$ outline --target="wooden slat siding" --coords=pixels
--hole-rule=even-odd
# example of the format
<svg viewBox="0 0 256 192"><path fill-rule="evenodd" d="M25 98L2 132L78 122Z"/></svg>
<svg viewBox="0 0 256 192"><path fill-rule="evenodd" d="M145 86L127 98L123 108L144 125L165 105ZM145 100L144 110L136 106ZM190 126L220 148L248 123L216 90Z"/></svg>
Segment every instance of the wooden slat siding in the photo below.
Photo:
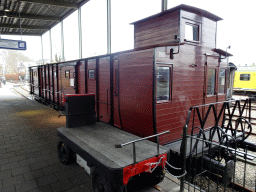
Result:
<svg viewBox="0 0 256 192"><path fill-rule="evenodd" d="M152 94L153 84L153 49L147 49L147 50L125 53L119 55L120 75L120 101L121 119L124 130L144 137L145 136L154 135L153 124L153 110L152 112L153 104Z"/></svg>
<svg viewBox="0 0 256 192"><path fill-rule="evenodd" d="M138 33L140 34L135 34L135 41L138 42L142 42L148 40L156 39L162 40L158 38L165 36L163 37L169 37L171 39L175 38L173 36L174 33L177 33L179 27L177 24L176 26L172 26L172 28L169 28L169 26L165 26L161 27L164 29L157 29L159 28L152 30L153 29L143 32L145 31ZM170 42L169 40L168 42Z"/></svg>
<svg viewBox="0 0 256 192"><path fill-rule="evenodd" d="M135 36L135 48L138 48L157 44L161 44L168 43L174 41L175 41L175 35L178 35L179 27L179 14L180 13L176 12L175 13L169 14L163 17L148 20L140 23L136 23L134 26Z"/></svg>
<svg viewBox="0 0 256 192"><path fill-rule="evenodd" d="M106 56L108 57L103 57L99 58L99 116L101 117L100 120L104 122L108 123L110 119L110 112L111 114L110 107L110 66L110 56Z"/></svg>
<svg viewBox="0 0 256 192"><path fill-rule="evenodd" d="M119 144L131 141L140 138L134 135L113 127L109 125L101 123L95 123L97 124L85 127L75 128L71 130L67 128L61 128L57 131L62 133L66 136L71 138L74 143L78 142L80 147L84 149L105 165L112 168L122 168L132 164L133 162L133 154L132 145L129 145L122 148L115 148L115 144ZM142 161L157 155L156 152L156 144L147 140L142 141L136 145L136 152L137 162ZM160 146L160 154L166 153L169 150L164 147Z"/></svg>
<svg viewBox="0 0 256 192"><path fill-rule="evenodd" d="M50 90L49 94L50 98L50 102L53 103L53 86L52 71L52 65L49 65L50 80L49 90Z"/></svg>
<svg viewBox="0 0 256 192"><path fill-rule="evenodd" d="M148 30L150 28L156 28L165 25L169 23L172 23L174 20L179 19L179 11L171 13L170 13L163 16L151 19L145 20L141 22L137 23L134 24L135 33L142 31Z"/></svg>
<svg viewBox="0 0 256 192"><path fill-rule="evenodd" d="M80 61L80 63L78 67L78 73L77 71L78 77L78 94L83 94L87 93L85 91L85 61Z"/></svg>
<svg viewBox="0 0 256 192"><path fill-rule="evenodd" d="M118 55L114 55L116 56L113 56L113 91L114 91L113 95L114 99L113 103L114 107L114 126L119 128L123 128L121 126L119 110L119 101L118 97L119 99L118 79L119 74L117 73L119 73L118 69L119 63L119 59Z"/></svg>
<svg viewBox="0 0 256 192"><path fill-rule="evenodd" d="M32 69L33 75L32 73L33 77L33 81L34 89L34 95L35 93L38 97L39 95L39 86L38 77L39 73L38 72L38 68L37 67L33 67Z"/></svg>
<svg viewBox="0 0 256 192"><path fill-rule="evenodd" d="M87 81L88 85L88 93L92 93L96 94L96 59L92 59L94 60L88 60L88 68L86 74L87 72L87 77L88 77ZM89 76L89 70L91 70L94 69L95 71L95 77L94 79L90 79Z"/></svg>
<svg viewBox="0 0 256 192"><path fill-rule="evenodd" d="M43 73L43 66L40 66L38 76L39 74L40 82L39 81L40 90L39 88L40 97L43 98L43 93L44 95L43 88L44 84Z"/></svg>
<svg viewBox="0 0 256 192"><path fill-rule="evenodd" d="M135 48L138 48L150 46L160 46L166 43L168 43L174 41L174 39L172 40L168 37L170 36L165 36L167 37L161 37L162 40L153 39L149 40L141 41L137 42Z"/></svg>
<svg viewBox="0 0 256 192"><path fill-rule="evenodd" d="M204 61L203 50L201 47L194 45L181 45L179 54L175 55L173 60L167 60L169 56L167 54L165 59L157 57L158 62L164 61L168 63L172 63L173 68L172 75L172 101L167 102L163 103L159 102L156 106L156 121L158 133L167 130L171 130L169 137L163 136L160 139L160 143L163 144L168 143L181 138L184 124L185 125L188 113L190 107L204 104L203 103L204 75ZM199 120L195 119L196 125L199 125ZM192 64L197 64L197 67L191 67Z"/></svg>
<svg viewBox="0 0 256 192"><path fill-rule="evenodd" d="M75 66L71 66L67 64L69 63L65 63L65 65L59 67L62 69L59 71L60 86L59 84L60 90L62 93L60 95L60 106L64 106L65 103L62 102L63 95L70 94L75 94L75 89L74 89L75 87L74 86L70 86L70 79L74 79L73 75L75 71ZM66 78L65 75L65 71L68 71L69 69L70 78Z"/></svg>
<svg viewBox="0 0 256 192"><path fill-rule="evenodd" d="M87 60L87 72L86 70L87 76L87 93L90 93L95 94L95 101L96 101L97 95L96 94L96 59L89 59L91 60ZM89 70L92 70L93 69L95 70L94 72L95 78L89 78ZM97 110L97 106L96 102L95 103L95 110Z"/></svg>
<svg viewBox="0 0 256 192"><path fill-rule="evenodd" d="M54 65L54 69L53 69L56 74L56 76L54 76L54 87L55 91L54 95L55 93L55 98L54 103L56 103L57 105L58 101L58 95L57 91L58 93L57 86L58 86L57 83L57 72L56 65Z"/></svg>

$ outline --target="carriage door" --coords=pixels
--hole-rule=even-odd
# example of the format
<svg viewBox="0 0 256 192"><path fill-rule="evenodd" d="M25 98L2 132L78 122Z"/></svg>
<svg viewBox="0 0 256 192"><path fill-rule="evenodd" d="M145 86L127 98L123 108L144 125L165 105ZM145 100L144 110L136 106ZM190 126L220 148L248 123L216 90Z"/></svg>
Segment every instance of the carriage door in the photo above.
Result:
<svg viewBox="0 0 256 192"><path fill-rule="evenodd" d="M205 104L218 102L218 88L217 84L218 70L218 58L211 57L207 57L207 61L205 67L205 87Z"/></svg>
<svg viewBox="0 0 256 192"><path fill-rule="evenodd" d="M98 106L98 114L99 120L104 122L109 123L111 115L111 105L110 100L111 102L110 95L111 97L110 88L110 56L105 57L99 58L98 71L98 83L99 81L98 88L98 94L97 98Z"/></svg>
<svg viewBox="0 0 256 192"><path fill-rule="evenodd" d="M118 55L117 55L113 57L113 111L113 122L114 126L121 128L120 112L119 97L119 76L120 78L119 71L119 60Z"/></svg>
<svg viewBox="0 0 256 192"><path fill-rule="evenodd" d="M62 101L64 95L69 94L76 94L76 87L75 83L76 71L76 62L71 62L69 63L65 63L60 65L60 69L59 73L60 79L60 83L59 81L61 94L60 96L61 98L60 100ZM64 103L61 104L64 105Z"/></svg>
<svg viewBox="0 0 256 192"><path fill-rule="evenodd" d="M87 68L86 70L87 64L85 66L85 61L83 60L84 61L79 61L77 65L77 76L78 76L76 85L77 87L77 94L85 94L87 90L86 91L87 87L87 83L85 82L87 82L85 78L86 78L86 74Z"/></svg>

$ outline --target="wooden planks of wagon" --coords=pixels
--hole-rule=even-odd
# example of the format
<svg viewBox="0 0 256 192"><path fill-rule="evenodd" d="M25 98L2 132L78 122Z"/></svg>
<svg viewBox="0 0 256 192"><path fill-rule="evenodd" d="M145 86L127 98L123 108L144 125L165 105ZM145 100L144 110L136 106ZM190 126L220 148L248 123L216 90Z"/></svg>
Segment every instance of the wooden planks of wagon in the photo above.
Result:
<svg viewBox="0 0 256 192"><path fill-rule="evenodd" d="M112 126L101 122L96 122L95 124L73 128L62 127L57 129L57 133L60 138L58 145L58 154L62 163L67 164L71 163L75 159L73 154L78 154L80 159L85 162L85 168L92 176L94 191L101 191L98 188L104 187L104 191L124 191L127 185L129 180L134 179L140 174L140 178L142 178L151 184L156 184L162 181L164 177L164 169L168 157L169 151L168 149L153 142L148 140L144 140L140 137L134 135ZM133 140L139 141L134 144L130 141L135 141ZM128 145L120 145L128 142Z"/></svg>

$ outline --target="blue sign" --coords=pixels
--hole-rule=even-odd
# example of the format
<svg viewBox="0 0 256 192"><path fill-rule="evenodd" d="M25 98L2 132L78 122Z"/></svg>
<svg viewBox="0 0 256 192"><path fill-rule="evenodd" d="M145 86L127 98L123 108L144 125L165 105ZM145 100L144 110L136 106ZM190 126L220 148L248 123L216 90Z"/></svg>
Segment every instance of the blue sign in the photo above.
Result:
<svg viewBox="0 0 256 192"><path fill-rule="evenodd" d="M16 40L0 39L0 48L3 49L7 49L22 50L26 50L26 42L24 41Z"/></svg>

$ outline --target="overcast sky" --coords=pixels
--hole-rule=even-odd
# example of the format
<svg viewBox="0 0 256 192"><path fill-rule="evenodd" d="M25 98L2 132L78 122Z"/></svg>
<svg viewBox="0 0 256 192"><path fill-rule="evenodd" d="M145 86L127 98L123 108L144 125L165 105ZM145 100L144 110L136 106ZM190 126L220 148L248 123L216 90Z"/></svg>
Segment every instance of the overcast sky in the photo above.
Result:
<svg viewBox="0 0 256 192"><path fill-rule="evenodd" d="M229 59L237 66L242 65L256 63L255 57L256 53L255 45L256 41L255 35L256 33L255 10L254 1L250 0L239 1L225 0L216 0L212 1L198 0L187 0L179 1L168 0L168 9L181 4L185 4L197 7L208 11L224 19L218 22L217 43L217 47L225 50L230 45L231 49L227 51L235 55ZM161 11L161 0L112 0L112 52L133 49L133 38L134 38L132 22L157 13ZM82 9L83 52L83 57L87 57L101 54L105 54L107 50L106 43L106 0L90 0ZM78 59L78 51L77 12L76 12L64 21L65 51L65 56L67 60ZM36 60L41 59L41 37L33 37L23 36L21 39L27 41L27 51L22 52ZM60 26L58 25L52 30L53 52L53 57L55 53L60 54L61 47L60 40ZM44 58L49 60L50 56L48 45L49 43L49 37L47 32L43 37L44 53ZM11 39L20 39L20 36L2 36L2 38Z"/></svg>

